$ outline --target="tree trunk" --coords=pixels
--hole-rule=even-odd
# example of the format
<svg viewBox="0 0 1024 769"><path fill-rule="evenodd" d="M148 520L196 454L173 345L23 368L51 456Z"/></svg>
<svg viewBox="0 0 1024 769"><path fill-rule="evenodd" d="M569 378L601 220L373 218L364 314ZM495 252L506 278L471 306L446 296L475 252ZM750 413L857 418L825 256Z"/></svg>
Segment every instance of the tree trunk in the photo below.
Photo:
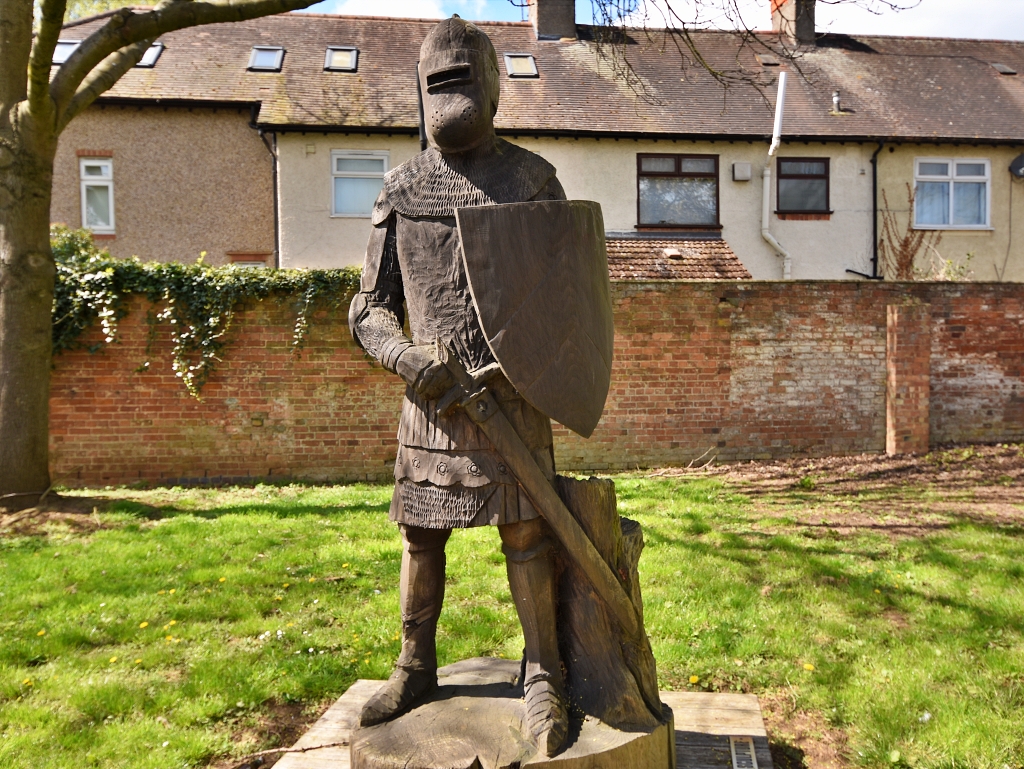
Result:
<svg viewBox="0 0 1024 769"><path fill-rule="evenodd" d="M638 563L643 542L639 523L618 516L614 484L611 480L593 478L582 480L556 476L556 488L563 501L594 543L595 547L612 569L619 574L639 616L640 625L636 635L630 635L619 625L611 611L575 562L563 552L559 558L559 642L572 709L593 716L620 730L651 729L665 720L658 691L654 656L644 628L638 569Z"/></svg>
<svg viewBox="0 0 1024 769"><path fill-rule="evenodd" d="M48 445L49 392L52 344L52 310L55 268L49 241L50 198L56 139L52 132L16 123L0 131L0 508L17 509L37 504L39 496L50 487Z"/></svg>

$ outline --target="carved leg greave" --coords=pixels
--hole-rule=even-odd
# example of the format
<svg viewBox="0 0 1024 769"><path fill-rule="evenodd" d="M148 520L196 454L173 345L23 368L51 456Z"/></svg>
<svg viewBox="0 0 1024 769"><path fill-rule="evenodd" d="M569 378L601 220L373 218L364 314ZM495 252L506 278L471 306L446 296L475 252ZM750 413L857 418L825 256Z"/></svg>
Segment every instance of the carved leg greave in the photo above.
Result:
<svg viewBox="0 0 1024 769"><path fill-rule="evenodd" d="M403 636L402 651L391 677L367 702L360 714L360 726L369 726L387 721L419 702L437 687L436 629L443 602L445 574L445 545L451 530L434 530L403 526L403 556L401 570L401 607Z"/></svg>
<svg viewBox="0 0 1024 769"><path fill-rule="evenodd" d="M562 745L568 732L568 717L557 643L554 573L552 543L550 539L543 539L541 543L527 550L514 550L507 544L503 546L511 591L522 626L525 640L523 685L527 714L527 726L539 750L546 756L552 756Z"/></svg>

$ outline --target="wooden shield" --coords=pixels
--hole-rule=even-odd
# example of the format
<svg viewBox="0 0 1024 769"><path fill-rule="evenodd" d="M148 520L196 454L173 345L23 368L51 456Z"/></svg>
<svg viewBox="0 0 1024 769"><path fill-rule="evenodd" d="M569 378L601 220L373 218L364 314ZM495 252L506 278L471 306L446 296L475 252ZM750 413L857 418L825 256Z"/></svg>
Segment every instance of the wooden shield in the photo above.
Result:
<svg viewBox="0 0 1024 769"><path fill-rule="evenodd" d="M543 201L462 208L456 211L465 268L477 313L488 344L506 377L532 406L584 437L589 437L600 419L609 390L614 334L603 220L599 203L588 201Z"/></svg>

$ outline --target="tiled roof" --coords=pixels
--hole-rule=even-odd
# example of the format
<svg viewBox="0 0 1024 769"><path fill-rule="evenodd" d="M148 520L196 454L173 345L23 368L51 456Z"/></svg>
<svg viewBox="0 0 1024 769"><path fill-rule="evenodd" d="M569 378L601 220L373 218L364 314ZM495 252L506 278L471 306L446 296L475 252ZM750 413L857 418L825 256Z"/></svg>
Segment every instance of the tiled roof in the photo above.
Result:
<svg viewBox="0 0 1024 769"><path fill-rule="evenodd" d="M415 69L420 43L436 20L333 16L295 13L248 21L179 30L161 38L167 47L155 68L131 70L108 94L110 98L260 102L258 122L270 128L344 127L414 131L417 125ZM692 32L699 50L714 67L731 68L738 62L751 71L773 75L783 68L791 72L783 133L788 138L892 139L1024 141L1024 42L825 35L799 59L800 75L792 64L763 69L750 49L740 48L736 35L725 32ZM502 52L531 53L536 57L540 78L503 79L501 105L495 121L500 132L733 137L762 139L771 133L774 89L769 88L767 101L750 86L724 88L698 66L681 70L679 54L664 32L634 33L627 55L651 96L642 101L597 58L592 41L537 41L529 23L479 22L495 44L503 70ZM251 45L282 45L286 50L281 73L246 72ZM358 73L322 71L327 45L351 45L360 48ZM63 36L71 39L104 23L101 18L68 25ZM832 91L841 90L844 115L832 114ZM991 64L1005 64L1022 74L1002 75ZM593 31L581 26L583 39Z"/></svg>
<svg viewBox="0 0 1024 769"><path fill-rule="evenodd" d="M693 281L751 279L751 275L724 240L701 240L630 238L620 238L608 237L607 248L609 271L612 280L689 280Z"/></svg>

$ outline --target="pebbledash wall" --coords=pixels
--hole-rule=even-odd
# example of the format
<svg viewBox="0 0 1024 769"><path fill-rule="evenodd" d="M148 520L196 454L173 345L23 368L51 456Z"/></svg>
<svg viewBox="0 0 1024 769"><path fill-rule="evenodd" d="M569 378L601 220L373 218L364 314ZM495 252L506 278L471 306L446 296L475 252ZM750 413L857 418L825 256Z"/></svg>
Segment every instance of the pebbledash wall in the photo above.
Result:
<svg viewBox="0 0 1024 769"><path fill-rule="evenodd" d="M614 376L605 414L592 439L584 440L556 426L556 459L562 470L595 471L684 464L699 456L726 461L886 451L918 451L947 442L1024 441L1024 284L829 282L613 283L616 330ZM145 305L136 299L131 314L120 323L120 342L97 353L69 352L56 359L51 396L52 463L55 482L72 485L130 483L215 483L246 479L352 480L390 478L402 387L351 343L343 310L318 315L301 358L290 351L295 309L288 301L269 300L243 309L236 317L226 358L204 389L201 403L191 398L170 370L167 338L158 338L149 371L139 372L146 348Z"/></svg>

